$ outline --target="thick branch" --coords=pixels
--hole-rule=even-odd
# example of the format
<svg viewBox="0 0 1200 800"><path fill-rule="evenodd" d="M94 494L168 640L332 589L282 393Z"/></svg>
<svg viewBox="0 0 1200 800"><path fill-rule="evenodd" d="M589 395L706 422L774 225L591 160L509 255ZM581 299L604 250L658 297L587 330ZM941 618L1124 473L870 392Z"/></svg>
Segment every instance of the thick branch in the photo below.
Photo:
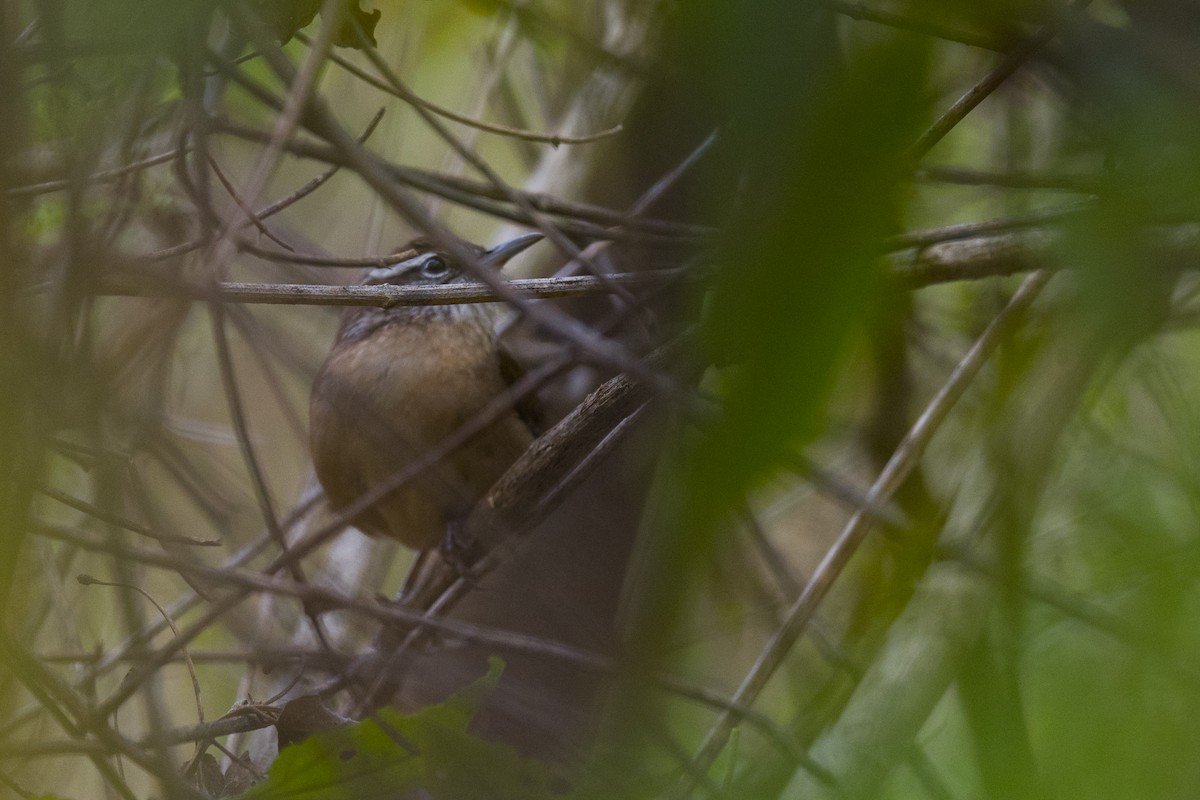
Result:
<svg viewBox="0 0 1200 800"><path fill-rule="evenodd" d="M549 431L539 437L500 479L469 517L465 527L466 539L481 542L486 551L491 551L514 535L533 530L553 509L563 493L554 491L566 475L577 480L596 463L587 458L605 443L605 439L652 397L649 386L620 374L601 385ZM457 571L441 563L407 601L412 606L438 612L445 611L442 595L459 580ZM651 363L665 360L665 347L650 358ZM478 566L485 570L490 565L486 561Z"/></svg>

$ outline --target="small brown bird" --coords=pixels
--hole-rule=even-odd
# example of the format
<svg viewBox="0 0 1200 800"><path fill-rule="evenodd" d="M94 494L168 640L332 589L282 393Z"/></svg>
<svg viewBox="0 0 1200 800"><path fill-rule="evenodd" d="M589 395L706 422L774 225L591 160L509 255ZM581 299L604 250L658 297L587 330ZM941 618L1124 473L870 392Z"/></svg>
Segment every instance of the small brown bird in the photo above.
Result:
<svg viewBox="0 0 1200 800"><path fill-rule="evenodd" d="M310 403L310 445L316 473L333 509L341 509L397 474L461 428L520 375L521 369L496 338L488 309L476 304L351 309L346 313L333 346L314 383ZM366 533L393 537L408 547L423 550L453 540L452 527L463 520L478 500L531 443L538 414L536 398L530 397L410 482L356 517L352 523ZM361 283L406 285L463 283L470 279L455 259L426 240L418 239L407 246L415 255L399 263L370 271ZM496 269L543 237L528 233L489 250L467 244L483 264Z"/></svg>

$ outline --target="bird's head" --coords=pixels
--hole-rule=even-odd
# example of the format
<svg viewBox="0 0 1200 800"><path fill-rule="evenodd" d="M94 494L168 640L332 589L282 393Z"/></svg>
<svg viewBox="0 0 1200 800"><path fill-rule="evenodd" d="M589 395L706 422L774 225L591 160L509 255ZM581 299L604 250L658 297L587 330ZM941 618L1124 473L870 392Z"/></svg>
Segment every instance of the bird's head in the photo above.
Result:
<svg viewBox="0 0 1200 800"><path fill-rule="evenodd" d="M385 284L406 286L415 285L444 284L471 281L471 274L457 259L428 239L418 238L407 245L400 253L407 257L397 263L372 270L362 280L363 285L378 285ZM541 233L527 233L488 249L464 241L464 246L475 254L481 264L486 267L498 270L512 258L543 238Z"/></svg>

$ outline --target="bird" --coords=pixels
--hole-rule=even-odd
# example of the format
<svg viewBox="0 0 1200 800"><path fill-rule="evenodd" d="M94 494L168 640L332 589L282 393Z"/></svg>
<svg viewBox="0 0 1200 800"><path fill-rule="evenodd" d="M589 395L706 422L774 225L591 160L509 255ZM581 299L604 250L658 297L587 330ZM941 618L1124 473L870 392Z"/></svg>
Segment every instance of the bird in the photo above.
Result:
<svg viewBox="0 0 1200 800"><path fill-rule="evenodd" d="M350 308L344 315L335 340L311 387L309 440L314 470L332 509L339 512L415 463L474 418L524 372L494 333L492 313L481 304ZM417 551L440 547L445 555L457 546L456 532L480 498L531 444L541 416L535 394L527 396L464 444L421 471L419 475L352 518L351 524L368 535L390 537ZM467 282L472 277L461 263L431 239L417 238L400 251L403 261L367 272L362 285L443 285ZM497 269L543 237L530 232L488 249L466 242L461 243L487 268Z"/></svg>

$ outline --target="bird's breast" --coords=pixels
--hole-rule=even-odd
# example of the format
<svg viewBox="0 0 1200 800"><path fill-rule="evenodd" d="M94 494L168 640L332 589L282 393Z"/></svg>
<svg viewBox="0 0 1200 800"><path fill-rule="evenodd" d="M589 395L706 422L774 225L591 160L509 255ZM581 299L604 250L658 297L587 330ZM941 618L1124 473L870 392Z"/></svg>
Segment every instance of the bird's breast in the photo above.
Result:
<svg viewBox="0 0 1200 800"><path fill-rule="evenodd" d="M484 322L467 322L450 319L385 325L364 339L344 345L335 345L313 391L337 399L344 407L343 412L386 420L388 424L412 431L420 440L447 435L503 388L497 364L494 334Z"/></svg>
<svg viewBox="0 0 1200 800"><path fill-rule="evenodd" d="M365 337L338 340L314 383L310 411L310 437L316 471L334 507L342 507L431 451L469 422L507 386L501 374L494 335L484 315L476 319L454 315L379 326ZM369 532L391 535L412 546L425 547L437 541L443 520L465 512L528 445L532 436L512 411L427 471L417 481L391 496L355 522Z"/></svg>

